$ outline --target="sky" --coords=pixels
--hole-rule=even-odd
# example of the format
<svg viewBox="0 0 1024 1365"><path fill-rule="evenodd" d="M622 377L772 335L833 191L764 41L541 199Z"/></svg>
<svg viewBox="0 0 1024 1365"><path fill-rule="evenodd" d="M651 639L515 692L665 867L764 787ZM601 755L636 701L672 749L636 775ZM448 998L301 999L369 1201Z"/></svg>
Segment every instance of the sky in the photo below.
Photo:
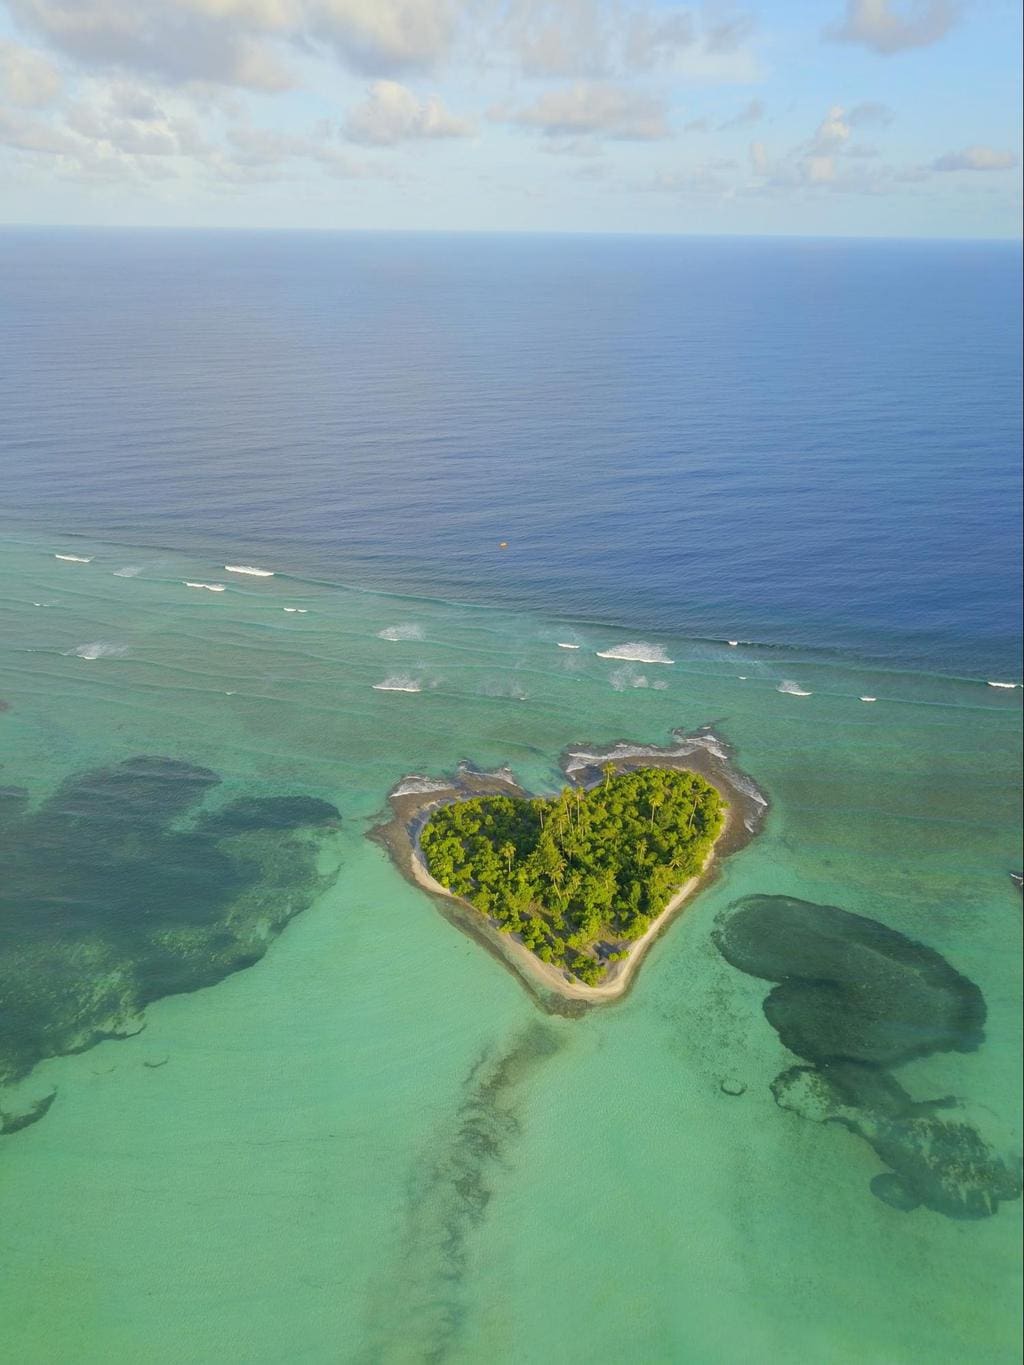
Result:
<svg viewBox="0 0 1024 1365"><path fill-rule="evenodd" d="M1021 215L1021 7L1017 0L773 0L680 4L657 0L0 0L0 223L17 224L1019 238Z"/></svg>

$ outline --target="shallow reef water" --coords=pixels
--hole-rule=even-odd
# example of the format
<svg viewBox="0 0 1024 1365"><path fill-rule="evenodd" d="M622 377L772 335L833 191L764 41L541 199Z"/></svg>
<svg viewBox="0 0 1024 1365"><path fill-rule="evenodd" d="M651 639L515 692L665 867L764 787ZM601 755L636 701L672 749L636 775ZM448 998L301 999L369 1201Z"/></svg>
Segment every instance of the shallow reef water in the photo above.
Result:
<svg viewBox="0 0 1024 1365"><path fill-rule="evenodd" d="M1020 1358L1017 1317L1019 1044L1019 786L1020 693L968 679L895 671L832 655L707 642L654 631L362 591L293 576L267 543L187 551L71 541L82 562L54 560L66 539L28 535L0 543L0 941L4 1139L0 1144L3 1356L19 1363L368 1362L642 1362L1005 1365ZM626 999L570 1018L548 1014L369 839L395 800L414 802L472 772L549 794L609 759L641 762L667 747L690 766L730 761L756 829L653 945ZM648 666L667 686L617 690L604 651L638 639L660 645L673 663ZM182 581L221 582L224 563L267 565L276 577L233 581L219 594L186 590ZM761 977L733 968L711 936L734 905L730 952ZM770 934L740 913L754 894L772 893ZM419 694L374 690L392 672L424 679ZM77 646L121 641L129 652L84 658ZM808 698L777 692L784 678L800 678Z"/></svg>
<svg viewBox="0 0 1024 1365"><path fill-rule="evenodd" d="M23 789L0 792L0 844L5 872L0 891L0 1085L19 1080L44 1058L83 1050L104 1039L139 1032L145 1005L164 996L206 986L257 961L288 920L319 895L328 883L317 862L320 845L339 820L338 810L326 801L300 796L240 799L206 812L200 806L221 781L213 770L168 757L141 756L71 776L33 811ZM10 1132L25 1125L26 1110L3 1121ZM33 1119L49 1108L32 1101Z"/></svg>
<svg viewBox="0 0 1024 1365"><path fill-rule="evenodd" d="M814 1065L792 1067L776 1078L771 1087L777 1105L816 1122L840 1124L864 1139L891 1170L871 1180L872 1193L895 1208L908 1212L922 1205L953 1218L980 1218L996 1213L1001 1202L1021 1197L1021 1160L991 1146L954 1097L916 1102L886 1068L939 1051L971 1052L982 1044L986 1009L981 991L934 950L864 916L784 896L746 896L720 916L711 937L726 960L749 975L778 982L763 1002L764 1014L785 1046Z"/></svg>

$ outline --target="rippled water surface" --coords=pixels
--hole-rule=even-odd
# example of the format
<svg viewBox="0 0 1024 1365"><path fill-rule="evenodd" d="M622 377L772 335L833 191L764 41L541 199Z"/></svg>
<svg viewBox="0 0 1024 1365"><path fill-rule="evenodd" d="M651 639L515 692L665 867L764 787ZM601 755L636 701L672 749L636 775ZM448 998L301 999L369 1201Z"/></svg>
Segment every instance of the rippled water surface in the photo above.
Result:
<svg viewBox="0 0 1024 1365"><path fill-rule="evenodd" d="M865 247L712 247L714 270L677 248L604 243L600 269L568 243L516 243L501 272L497 244L470 243L456 260L440 240L169 238L6 235L8 302L3 490L10 509L0 541L0 794L3 1114L46 1112L0 1139L3 1349L15 1361L559 1361L1008 1362L1019 1359L1020 943L1020 689L987 685L1020 679L1012 596L1013 378L1005 258L973 248ZM566 745L656 744L706 725L771 799L766 826L655 946L627 1000L577 1019L545 1014L495 961L443 919L366 837L402 775L443 776L462 758L550 790ZM911 1009L869 1087L842 1123L814 1121L812 1051L764 1000L774 984L725 959L719 928L747 896L839 907L934 951L900 958L907 1002L951 1001L940 1048ZM928 1187L923 1154L977 1139L970 1161L938 1163L945 1192ZM885 962L841 1018L885 996ZM896 1206L915 1180L935 1205ZM850 943L894 941L859 921Z"/></svg>

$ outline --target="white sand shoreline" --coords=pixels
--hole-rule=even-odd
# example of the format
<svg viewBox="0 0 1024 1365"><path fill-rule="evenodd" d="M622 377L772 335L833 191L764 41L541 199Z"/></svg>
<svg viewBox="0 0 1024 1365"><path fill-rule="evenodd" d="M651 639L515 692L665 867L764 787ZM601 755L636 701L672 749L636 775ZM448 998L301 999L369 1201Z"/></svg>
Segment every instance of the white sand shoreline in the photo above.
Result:
<svg viewBox="0 0 1024 1365"><path fill-rule="evenodd" d="M626 995L651 947L685 905L715 877L720 861L753 839L764 818L768 804L749 777L733 768L724 752L701 745L679 753L679 745L694 737L675 731L673 748L644 747L640 752L621 741L609 749L594 746L564 751L561 766L570 782L597 785L605 762L611 762L619 773L645 767L661 767L698 773L718 789L725 803L724 822L700 872L681 884L642 936L628 944L628 957L609 963L603 980L593 987L572 976L565 967L544 962L520 940L464 898L453 894L429 874L419 836L431 813L441 806L474 797L499 794L528 799L510 771L483 773L463 764L450 779L433 779L418 774L401 780L388 798L393 818L369 832L369 836L385 846L403 876L432 897L450 922L483 945L520 979L544 1008L557 1013L577 1013L588 1006L614 1002ZM588 763L571 763L580 753L586 753Z"/></svg>
<svg viewBox="0 0 1024 1365"><path fill-rule="evenodd" d="M433 894L443 896L476 915L482 927L488 927L499 941L497 945L505 956L513 959L519 970L533 976L546 988L568 998L599 1002L616 999L624 994L648 949L668 922L697 889L710 869L714 858L714 845L709 853L701 873L690 877L677 891L641 937L630 942L628 958L610 964L601 983L591 986L571 976L567 969L541 960L514 934L502 931L494 919L484 914L467 899L457 896L434 879L427 869L417 836L413 846L411 872L418 884Z"/></svg>

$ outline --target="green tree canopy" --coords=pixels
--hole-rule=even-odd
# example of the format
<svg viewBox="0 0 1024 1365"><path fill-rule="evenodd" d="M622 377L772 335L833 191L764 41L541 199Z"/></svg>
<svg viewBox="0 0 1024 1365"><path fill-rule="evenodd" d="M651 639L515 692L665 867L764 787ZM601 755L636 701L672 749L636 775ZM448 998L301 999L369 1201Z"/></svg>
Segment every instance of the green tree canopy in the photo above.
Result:
<svg viewBox="0 0 1024 1365"><path fill-rule="evenodd" d="M606 764L602 783L588 790L568 787L552 798L477 797L445 805L434 812L421 833L421 846L431 875L454 894L463 897L509 932L515 932L543 960L561 964L579 978L594 985L604 972L606 961L625 954L628 942L641 936L683 883L701 869L723 824L725 803L716 788L695 772L646 767L618 775Z"/></svg>

